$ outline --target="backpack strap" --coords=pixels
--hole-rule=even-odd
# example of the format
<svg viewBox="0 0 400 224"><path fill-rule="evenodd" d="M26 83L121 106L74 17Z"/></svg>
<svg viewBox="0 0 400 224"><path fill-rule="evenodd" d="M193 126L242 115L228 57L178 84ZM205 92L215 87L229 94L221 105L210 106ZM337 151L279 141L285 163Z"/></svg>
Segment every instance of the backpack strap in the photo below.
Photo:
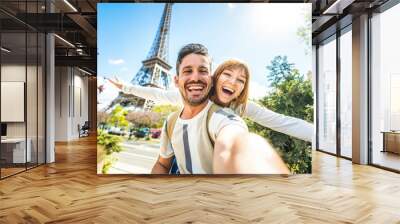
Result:
<svg viewBox="0 0 400 224"><path fill-rule="evenodd" d="M166 122L167 137L171 143L171 139L175 125L176 122L181 112L180 110L175 112L170 116L169 116Z"/></svg>
<svg viewBox="0 0 400 224"><path fill-rule="evenodd" d="M180 110L173 113L167 118L166 123L166 130L162 130L165 131L170 144L172 144L171 141L172 136L176 121L181 111ZM174 154L173 158L169 172L169 174L180 174L179 169L177 165L176 158Z"/></svg>
<svg viewBox="0 0 400 224"><path fill-rule="evenodd" d="M212 103L211 107L210 108L207 113L206 124L208 126L206 126L209 139L213 147L214 147L215 142L214 141L210 134L209 129L209 124L212 114L219 110L221 107L216 104Z"/></svg>

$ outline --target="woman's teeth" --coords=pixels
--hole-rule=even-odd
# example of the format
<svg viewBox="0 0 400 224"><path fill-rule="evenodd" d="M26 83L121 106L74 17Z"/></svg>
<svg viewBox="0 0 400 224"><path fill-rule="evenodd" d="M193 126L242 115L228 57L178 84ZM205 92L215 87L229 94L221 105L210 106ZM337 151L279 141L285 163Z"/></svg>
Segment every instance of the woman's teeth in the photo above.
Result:
<svg viewBox="0 0 400 224"><path fill-rule="evenodd" d="M228 87L223 87L222 89L224 93L231 95L234 93L234 90Z"/></svg>

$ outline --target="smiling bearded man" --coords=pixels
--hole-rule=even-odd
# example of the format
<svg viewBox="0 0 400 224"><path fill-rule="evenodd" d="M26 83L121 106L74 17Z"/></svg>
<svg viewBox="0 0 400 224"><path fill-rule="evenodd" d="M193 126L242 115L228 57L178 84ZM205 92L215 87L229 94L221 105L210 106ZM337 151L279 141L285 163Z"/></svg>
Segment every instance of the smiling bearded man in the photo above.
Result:
<svg viewBox="0 0 400 224"><path fill-rule="evenodd" d="M192 53L185 57L180 65L181 69L181 72L179 76L175 76L175 82L179 89L185 103L195 107L201 105L207 101L209 97L210 92L212 85L211 73L210 68L211 59L205 56L200 55Z"/></svg>
<svg viewBox="0 0 400 224"><path fill-rule="evenodd" d="M184 104L183 109L170 115L164 124L161 141L160 155L151 173L168 173L171 166L172 159L175 154L180 174L241 173L288 173L288 169L276 153L261 137L249 134L246 124L241 118L219 107L208 99L212 87L211 60L207 48L200 44L188 44L181 49L178 56L176 68L178 73L174 78L175 85L179 88Z"/></svg>

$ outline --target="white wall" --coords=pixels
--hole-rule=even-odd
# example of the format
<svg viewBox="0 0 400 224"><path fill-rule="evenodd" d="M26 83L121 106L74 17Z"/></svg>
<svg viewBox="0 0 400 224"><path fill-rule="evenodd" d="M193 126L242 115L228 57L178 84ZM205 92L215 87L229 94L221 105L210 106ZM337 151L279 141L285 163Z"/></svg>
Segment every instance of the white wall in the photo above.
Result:
<svg viewBox="0 0 400 224"><path fill-rule="evenodd" d="M88 78L82 75L85 75L75 68L67 67L56 67L56 76L55 111L55 124L56 126L55 141L68 141L79 138L78 125L83 125L88 119Z"/></svg>
<svg viewBox="0 0 400 224"><path fill-rule="evenodd" d="M88 78L80 75L76 75L76 71L75 69L74 82L74 103L73 114L72 125L73 129L72 130L72 134L73 136L77 136L79 135L78 130L77 128L78 124L83 125L85 121L88 121Z"/></svg>
<svg viewBox="0 0 400 224"><path fill-rule="evenodd" d="M55 70L55 115L54 113L55 119L55 141L68 141L68 115L69 117L68 109L69 105L68 104L69 97L68 94L69 90L68 90L70 82L69 80L70 78L68 74L68 67L56 67Z"/></svg>

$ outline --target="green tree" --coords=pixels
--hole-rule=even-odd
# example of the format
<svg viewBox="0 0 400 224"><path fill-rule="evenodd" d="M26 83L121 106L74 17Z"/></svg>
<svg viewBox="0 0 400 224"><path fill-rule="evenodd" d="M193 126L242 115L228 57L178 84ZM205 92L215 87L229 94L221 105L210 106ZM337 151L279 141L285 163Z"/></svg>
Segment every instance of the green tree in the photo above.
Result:
<svg viewBox="0 0 400 224"><path fill-rule="evenodd" d="M138 128L149 127L154 128L158 128L162 127L157 125L161 122L160 121L161 117L160 114L153 112L143 112L139 111L141 112L132 112L128 113L127 117L126 117L129 122L130 122Z"/></svg>
<svg viewBox="0 0 400 224"><path fill-rule="evenodd" d="M267 75L267 79L271 82L270 86L276 88L278 84L282 82L283 80L292 79L291 73L294 69L294 64L288 62L287 60L287 56L277 56L271 61L271 65L270 65L265 68L270 71L270 75Z"/></svg>
<svg viewBox="0 0 400 224"><path fill-rule="evenodd" d="M167 116L173 112L177 111L179 108L179 106L167 104L163 105L157 105L153 107L152 112L154 112L160 115L160 119L157 122L156 126L157 128L161 128L163 124L163 123L167 117Z"/></svg>
<svg viewBox="0 0 400 224"><path fill-rule="evenodd" d="M175 105L166 104L164 105L156 105L152 108L152 112L158 113L163 116L167 116L171 113L176 111L180 108L179 107Z"/></svg>
<svg viewBox="0 0 400 224"><path fill-rule="evenodd" d="M304 78L294 66L288 62L286 57L277 56L271 61L271 65L266 67L269 71L267 77L270 81L272 90L269 95L259 100L259 103L276 112L306 120L312 123L313 115L313 96L310 80L304 80ZM281 133L272 130L259 125L251 121L247 120L248 125L250 130L259 134L270 140L271 144L278 149L282 157L293 173L311 173L311 147L309 143Z"/></svg>
<svg viewBox="0 0 400 224"><path fill-rule="evenodd" d="M99 145L100 145L104 146L104 150L106 155L110 155L115 152L117 152L117 153L122 151L122 147L120 145L121 141L122 141L120 137L118 136L111 135L106 133L102 130L98 130L97 143Z"/></svg>
<svg viewBox="0 0 400 224"><path fill-rule="evenodd" d="M104 129L108 120L109 120L110 116L111 115L106 112L102 112L98 111L97 114L97 127L101 129Z"/></svg>
<svg viewBox="0 0 400 224"><path fill-rule="evenodd" d="M130 124L129 123L126 119L126 116L128 113L129 112L122 107L123 106L118 105L113 109L109 118L108 117L108 122L116 127L126 127Z"/></svg>
<svg viewBox="0 0 400 224"><path fill-rule="evenodd" d="M120 144L122 140L120 137L108 134L107 134L102 130L98 129L97 132L98 133L97 138L98 149L100 153L97 154L97 157L98 163L102 164L100 168L103 174L106 174L108 171L118 159L112 154L122 152L123 150Z"/></svg>

